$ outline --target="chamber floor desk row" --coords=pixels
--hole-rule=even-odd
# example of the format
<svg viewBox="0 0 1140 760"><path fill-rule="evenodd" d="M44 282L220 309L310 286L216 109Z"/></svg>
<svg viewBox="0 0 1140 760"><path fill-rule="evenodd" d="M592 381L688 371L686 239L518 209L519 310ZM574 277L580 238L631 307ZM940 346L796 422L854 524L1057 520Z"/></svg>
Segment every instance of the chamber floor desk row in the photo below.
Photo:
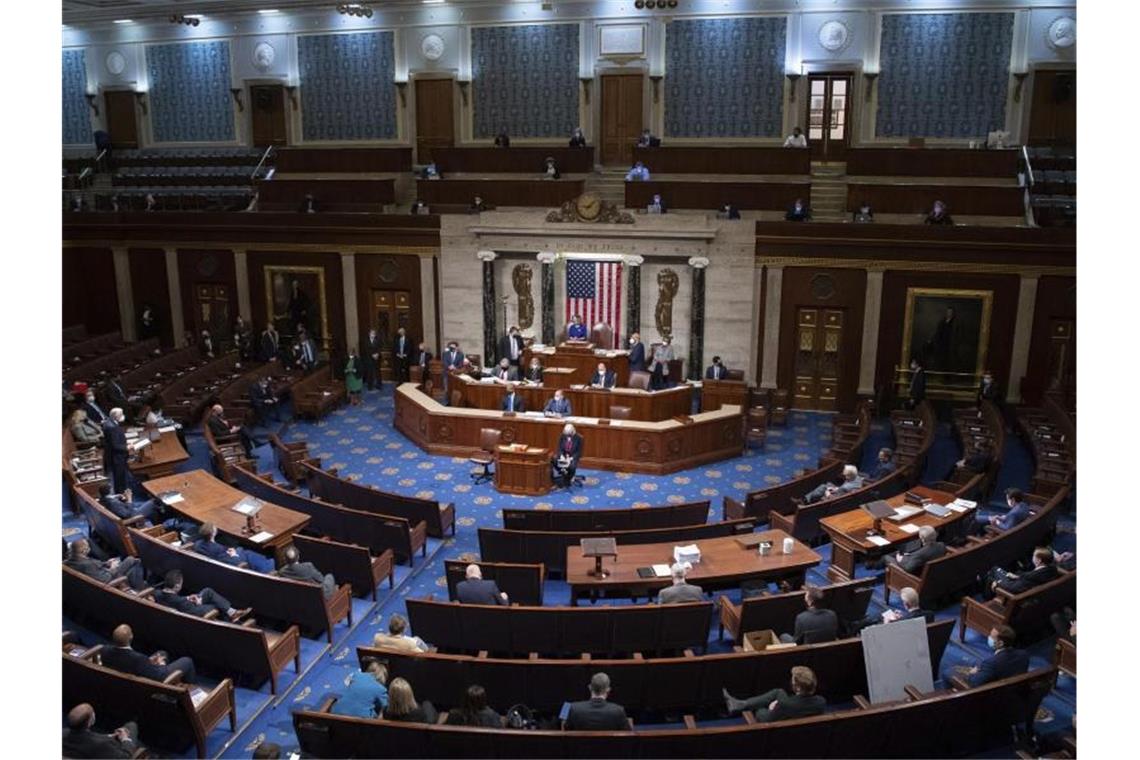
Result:
<svg viewBox="0 0 1140 760"><path fill-rule="evenodd" d="M485 428L501 430L501 444L520 443L554 450L565 422L572 422L584 440L580 467L661 475L712 462L739 456L743 450L743 415L739 406L726 405L715 411L657 422L627 420L600 422L598 418L579 417L553 418L527 414L506 416L500 411L446 407L434 400L413 383L404 383L395 392L395 428L426 452L439 455L467 456L480 450L480 431Z"/></svg>

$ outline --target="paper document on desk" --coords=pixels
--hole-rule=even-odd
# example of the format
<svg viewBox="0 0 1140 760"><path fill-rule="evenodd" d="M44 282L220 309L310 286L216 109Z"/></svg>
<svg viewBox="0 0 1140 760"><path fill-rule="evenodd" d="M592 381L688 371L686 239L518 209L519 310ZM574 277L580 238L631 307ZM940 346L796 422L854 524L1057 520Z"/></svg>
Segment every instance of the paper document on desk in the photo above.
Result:
<svg viewBox="0 0 1140 760"><path fill-rule="evenodd" d="M183 502L185 500L182 494L176 491L166 491L158 494L158 498L166 505L171 505Z"/></svg>
<svg viewBox="0 0 1140 760"><path fill-rule="evenodd" d="M651 566L656 577L667 577L671 575L671 569L669 565L665 564L656 564Z"/></svg>
<svg viewBox="0 0 1140 760"><path fill-rule="evenodd" d="M977 507L977 502L960 498L956 498L952 503L945 505L950 509L956 512L962 513Z"/></svg>
<svg viewBox="0 0 1140 760"><path fill-rule="evenodd" d="M882 547L889 546L891 542L882 536L875 535L873 536L868 536L867 540L873 544Z"/></svg>
<svg viewBox="0 0 1140 760"><path fill-rule="evenodd" d="M895 514L887 517L889 520L900 522L909 518L923 511L923 510L917 507L909 506L901 506L895 509Z"/></svg>
<svg viewBox="0 0 1140 760"><path fill-rule="evenodd" d="M159 427L158 430L161 433L170 433L176 431L176 424L171 424Z"/></svg>
<svg viewBox="0 0 1140 760"><path fill-rule="evenodd" d="M274 535L272 532L262 531L250 537L250 540L255 543L262 543L273 537Z"/></svg>
<svg viewBox="0 0 1140 760"><path fill-rule="evenodd" d="M700 551L696 543L683 546L675 546L673 552L675 562L682 563L699 564L701 557Z"/></svg>
<svg viewBox="0 0 1140 760"><path fill-rule="evenodd" d="M900 526L900 529L904 532L908 534L918 534L920 527L917 525L908 523Z"/></svg>

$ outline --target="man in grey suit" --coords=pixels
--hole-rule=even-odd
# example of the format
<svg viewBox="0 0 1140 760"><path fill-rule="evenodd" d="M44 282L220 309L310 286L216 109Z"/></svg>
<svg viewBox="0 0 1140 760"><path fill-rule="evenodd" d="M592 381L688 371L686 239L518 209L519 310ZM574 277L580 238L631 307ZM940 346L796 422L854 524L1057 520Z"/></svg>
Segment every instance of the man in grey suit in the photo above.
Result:
<svg viewBox="0 0 1140 760"><path fill-rule="evenodd" d="M465 574L466 579L456 584L456 598L460 603L471 604L496 605L505 605L509 604L508 594L501 592L494 581L483 580L481 573L481 568L476 564L472 563L467 566Z"/></svg>
<svg viewBox="0 0 1140 760"><path fill-rule="evenodd" d="M687 565L676 563L671 566L672 585L661 590L658 595L656 600L658 604L668 604L705 601L702 589L698 586L686 583Z"/></svg>
<svg viewBox="0 0 1140 760"><path fill-rule="evenodd" d="M946 546L941 542L937 541L937 532L931 525L920 526L918 533L920 544L918 548L906 553L900 551L893 556L884 557L884 563L896 565L909 574L914 575L921 573L926 563L943 556L946 552Z"/></svg>
<svg viewBox="0 0 1140 760"><path fill-rule="evenodd" d="M856 466L848 464L843 467L843 481L838 485L831 483L824 483L814 489L804 497L803 502L807 504L815 503L823 499L833 498L858 489L863 486L863 478L859 474Z"/></svg>
<svg viewBox="0 0 1140 760"><path fill-rule="evenodd" d="M833 610L821 608L823 593L818 587L806 586L804 597L807 609L796 616L793 634L780 634L780 641L786 643L794 643L798 645L830 642L836 640L838 631L838 617Z"/></svg>
<svg viewBox="0 0 1140 760"><path fill-rule="evenodd" d="M630 730L627 714L622 706L607 700L610 689L610 680L607 674L600 672L592 676L589 686L591 697L588 701L575 702L571 704L564 726L565 730L575 731L619 731Z"/></svg>

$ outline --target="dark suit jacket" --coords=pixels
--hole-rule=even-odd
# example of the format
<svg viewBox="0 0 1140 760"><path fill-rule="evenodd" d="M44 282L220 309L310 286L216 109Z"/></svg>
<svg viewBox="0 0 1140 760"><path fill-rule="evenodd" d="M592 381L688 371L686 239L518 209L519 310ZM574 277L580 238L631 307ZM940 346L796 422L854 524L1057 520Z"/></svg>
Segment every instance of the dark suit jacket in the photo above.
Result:
<svg viewBox="0 0 1140 760"><path fill-rule="evenodd" d="M273 333L276 337L276 344L267 331L262 331L260 339L260 345L259 358L263 361L268 361L277 357L280 349L280 333Z"/></svg>
<svg viewBox="0 0 1140 760"><path fill-rule="evenodd" d="M503 372L502 368L496 365L492 373L492 376L498 379L512 382L518 380L518 372L515 366L511 365L507 370L505 379L503 376Z"/></svg>
<svg viewBox="0 0 1140 760"><path fill-rule="evenodd" d="M99 655L103 665L122 672L159 681L163 680L167 674L167 668L151 662L148 656L132 649L111 646L104 648Z"/></svg>
<svg viewBox="0 0 1140 760"><path fill-rule="evenodd" d="M908 611L904 611L899 620L905 620L919 618L923 618L928 623L934 622L934 614L932 611L919 608Z"/></svg>
<svg viewBox="0 0 1140 760"><path fill-rule="evenodd" d="M576 339L585 340L588 336L588 330L585 324L571 324L567 326L567 337L571 339Z"/></svg>
<svg viewBox="0 0 1140 760"><path fill-rule="evenodd" d="M600 731L616 731L629 730L628 718L626 712L622 706L599 698L593 698L586 701L580 701L572 703L566 720L565 730Z"/></svg>
<svg viewBox="0 0 1140 760"><path fill-rule="evenodd" d="M572 436L560 435L554 454L556 459L567 453L566 446L567 439L571 442L569 452L572 462L572 466L577 467L582 452L583 440L581 435L576 433Z"/></svg>
<svg viewBox="0 0 1140 760"><path fill-rule="evenodd" d="M432 360L433 356L431 352L426 350L421 352L417 350L418 364L422 366L426 369L428 363Z"/></svg>
<svg viewBox="0 0 1140 760"><path fill-rule="evenodd" d="M543 368L541 367L528 367L525 372L525 379L534 382L543 382Z"/></svg>
<svg viewBox="0 0 1140 760"><path fill-rule="evenodd" d="M997 527L1001 530L1007 530L1017 525L1027 519L1030 515L1030 505L1026 502L1019 502L1008 512L999 518Z"/></svg>
<svg viewBox="0 0 1140 760"><path fill-rule="evenodd" d="M544 408L544 412L550 412L561 415L569 415L572 411L569 400L565 398L558 400L552 397L547 403Z"/></svg>
<svg viewBox="0 0 1140 760"><path fill-rule="evenodd" d="M218 437L223 437L231 435L230 427L224 418L211 414L208 419L208 427L213 436Z"/></svg>
<svg viewBox="0 0 1140 760"><path fill-rule="evenodd" d="M998 587L1010 593L1016 594L1024 592L1055 579L1059 577L1059 572L1055 564L1048 564L1019 575L1014 578L1009 578L998 583Z"/></svg>
<svg viewBox="0 0 1140 760"><path fill-rule="evenodd" d="M978 388L977 395L977 399L979 403L984 400L995 402L999 400L1000 396L997 383L993 382L987 387L984 383L980 382Z"/></svg>
<svg viewBox="0 0 1140 760"><path fill-rule="evenodd" d="M645 345L640 341L630 349L629 358L629 367L631 372L636 371L645 371Z"/></svg>
<svg viewBox="0 0 1140 760"><path fill-rule="evenodd" d="M994 652L991 656L979 663L978 670L968 678L968 684L973 688L993 681L1027 672L1029 665L1029 656L1024 650L1008 648L1004 648Z"/></svg>
<svg viewBox="0 0 1140 760"><path fill-rule="evenodd" d="M119 463L125 466L128 458L128 450L124 428L108 418L103 424L104 438L104 463L109 467Z"/></svg>
<svg viewBox="0 0 1140 760"><path fill-rule="evenodd" d="M615 384L615 375L613 371L608 371L602 376L596 370L591 377L589 383L591 386L596 385L601 385L606 388L612 388Z"/></svg>
<svg viewBox="0 0 1140 760"><path fill-rule="evenodd" d="M516 393L514 395L514 407L513 411L518 412L526 412L525 398L520 394ZM508 402L510 394L504 396L501 407L503 411L510 411Z"/></svg>
<svg viewBox="0 0 1140 760"><path fill-rule="evenodd" d="M524 348L524 343L522 337L518 335L513 336L505 335L499 339L498 346L498 360L505 358L510 359L512 337L516 344L518 357L517 361L521 359Z"/></svg>
<svg viewBox="0 0 1140 760"><path fill-rule="evenodd" d="M417 341L414 341L410 336L406 335L403 338L404 344L402 354L410 359L416 352ZM392 340L392 348L393 358L397 358L401 352L399 344L400 337L397 333ZM372 346L368 348L370 353L379 353L380 341L379 336L377 336L375 350Z"/></svg>
<svg viewBox="0 0 1140 760"><path fill-rule="evenodd" d="M464 355L462 351L455 351L453 355L450 351L445 351L442 355L442 359L445 369L458 368L462 366L464 358Z"/></svg>
<svg viewBox="0 0 1140 760"><path fill-rule="evenodd" d="M456 597L459 602L469 604L498 605L504 604L499 589L494 581L485 579L471 580L466 579L456 584Z"/></svg>
<svg viewBox="0 0 1140 760"><path fill-rule="evenodd" d="M103 583L111 581L114 577L113 573L107 569L103 562L99 561L88 556L80 559L68 559L64 561L64 564L79 572Z"/></svg>
<svg viewBox="0 0 1140 760"><path fill-rule="evenodd" d="M837 638L838 626L838 618L834 610L824 609L807 609L796 616L794 630L795 644L818 643L833 641Z"/></svg>
<svg viewBox="0 0 1140 760"><path fill-rule="evenodd" d="M286 565L279 569L278 575L285 578L313 583L321 585L326 598L332 596L336 590L336 584L333 575L323 573L310 562L298 562Z"/></svg>
<svg viewBox="0 0 1140 760"><path fill-rule="evenodd" d="M129 401L125 392L121 385L114 381L109 381L106 385L104 391L105 399L109 408L122 408L125 414L128 407Z"/></svg>
<svg viewBox="0 0 1140 760"><path fill-rule="evenodd" d="M187 597L160 588L155 590L154 595L154 599L157 603L174 609L180 612L197 616L201 616L215 608L210 606L195 604Z"/></svg>
<svg viewBox="0 0 1140 760"><path fill-rule="evenodd" d="M915 403L919 403L925 399L926 380L925 369L920 369L913 374L909 390L910 397Z"/></svg>
<svg viewBox="0 0 1140 760"><path fill-rule="evenodd" d="M921 547L916 550L903 555L902 561L898 563L901 568L909 574L916 575L920 573L927 562L944 556L946 552L945 544L937 541L930 545Z"/></svg>
<svg viewBox="0 0 1140 760"><path fill-rule="evenodd" d="M97 405L89 402L84 402L82 409L86 412L88 419L100 425L106 420L106 414Z"/></svg>
<svg viewBox="0 0 1140 760"><path fill-rule="evenodd" d="M243 561L242 554L242 550L238 550L237 556L233 556L229 555L226 547L216 541L199 540L194 546L194 550L210 558L223 563L235 566L239 565Z"/></svg>
<svg viewBox="0 0 1140 760"><path fill-rule="evenodd" d="M107 495L109 496L99 498L99 503L114 514L121 519L128 519L134 516L134 511L132 505L115 495Z"/></svg>
<svg viewBox="0 0 1140 760"><path fill-rule="evenodd" d="M711 365L706 369L705 376L706 379L719 379L715 377L716 365ZM728 378L728 369L722 364L720 368L720 380L724 380Z"/></svg>
<svg viewBox="0 0 1140 760"><path fill-rule="evenodd" d="M787 720L812 716L821 714L825 711L826 703L824 697L817 695L799 695L794 694L785 694L777 697L777 706L775 710L768 711L766 705L762 710L756 711L767 713L769 721Z"/></svg>
<svg viewBox="0 0 1140 760"><path fill-rule="evenodd" d="M965 468L978 473L985 471L989 466L993 456L987 451L977 451L964 459L964 465Z"/></svg>
<svg viewBox="0 0 1140 760"><path fill-rule="evenodd" d="M62 745L62 755L69 758L129 758L133 755L134 745L121 742L112 735L95 732L88 729L76 730L66 729L63 734Z"/></svg>

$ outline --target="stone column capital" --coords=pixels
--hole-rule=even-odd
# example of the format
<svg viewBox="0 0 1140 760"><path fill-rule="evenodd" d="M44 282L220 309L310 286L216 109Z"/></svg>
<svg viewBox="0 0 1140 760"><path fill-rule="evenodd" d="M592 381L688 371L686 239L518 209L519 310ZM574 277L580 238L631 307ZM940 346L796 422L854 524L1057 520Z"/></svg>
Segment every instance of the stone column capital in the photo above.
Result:
<svg viewBox="0 0 1140 760"><path fill-rule="evenodd" d="M623 257L623 263L628 266L633 267L638 267L644 263L644 257L637 255L627 255Z"/></svg>
<svg viewBox="0 0 1140 760"><path fill-rule="evenodd" d="M541 251L537 253L537 261L544 265L549 265L554 263L557 257L556 253L552 251Z"/></svg>
<svg viewBox="0 0 1140 760"><path fill-rule="evenodd" d="M481 250L476 252L476 255L479 260L485 263L492 262L497 258L497 254L493 251L489 250Z"/></svg>
<svg viewBox="0 0 1140 760"><path fill-rule="evenodd" d="M703 269L708 267L710 263L709 258L702 256L695 256L688 259L688 265L695 269Z"/></svg>

